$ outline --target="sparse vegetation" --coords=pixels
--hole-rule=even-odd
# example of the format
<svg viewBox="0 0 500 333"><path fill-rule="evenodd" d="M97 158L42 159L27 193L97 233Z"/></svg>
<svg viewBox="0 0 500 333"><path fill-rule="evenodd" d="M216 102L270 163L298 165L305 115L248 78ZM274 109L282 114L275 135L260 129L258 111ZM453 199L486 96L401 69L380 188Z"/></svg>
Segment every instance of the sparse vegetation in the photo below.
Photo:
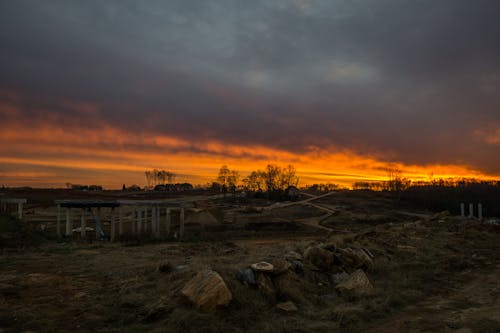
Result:
<svg viewBox="0 0 500 333"><path fill-rule="evenodd" d="M43 241L46 232L54 228L53 224L44 224L45 232L40 231L41 225L6 217L2 218L2 239L16 239L9 247L3 242L3 254L0 260L0 284L3 300L0 310L0 323L7 331L129 331L133 332L160 331L184 332L205 331L229 332L240 331L329 331L443 331L450 327L495 330L500 324L495 318L500 292L497 287L500 247L498 227L470 219L457 218L446 212L436 214L406 207L405 195L411 188L402 191L402 201L396 201L392 191L337 191L324 195L331 186L310 187L307 199L322 194L320 198L308 203L272 203L267 198L249 197L238 199L202 196L191 202L193 213L204 209L214 217L209 224L202 219L190 219L190 211L186 212L186 234L182 242L175 238L161 241L149 237L127 240L122 243L96 242L93 237L82 242L77 231L74 239L63 238L59 242ZM227 306L207 313L198 310L180 295L180 290L199 272L208 268L218 273L232 294L232 299ZM51 209L47 204L56 196L119 198L182 198L180 194L145 191L139 193L115 192L94 193L65 190L61 192L31 190L25 193L30 198L26 214L27 220L38 212ZM262 261L272 263L278 270L266 279L259 278L261 285L246 285L237 278L240 271ZM372 286L368 294L340 291L339 282L361 269ZM281 310L276 304L291 302L292 313ZM174 231L177 216L172 217ZM41 236L42 242L34 241Z"/></svg>

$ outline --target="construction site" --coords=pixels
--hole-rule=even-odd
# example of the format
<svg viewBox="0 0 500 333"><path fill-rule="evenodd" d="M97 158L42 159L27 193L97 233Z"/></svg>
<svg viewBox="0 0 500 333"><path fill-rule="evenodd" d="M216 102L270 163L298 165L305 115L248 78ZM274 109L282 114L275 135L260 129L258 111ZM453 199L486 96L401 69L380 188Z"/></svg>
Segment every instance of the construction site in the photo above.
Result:
<svg viewBox="0 0 500 333"><path fill-rule="evenodd" d="M0 327L3 332L67 332L71 331L136 332L346 332L498 332L500 307L500 227L496 219L479 216L481 208L464 203L459 214L411 209L396 202L390 193L366 191L334 191L323 193L302 192L292 201L272 201L247 197L243 194L215 194L169 195L150 192L135 194L118 191L88 192L64 190L10 190L2 194L2 254L0 264Z"/></svg>

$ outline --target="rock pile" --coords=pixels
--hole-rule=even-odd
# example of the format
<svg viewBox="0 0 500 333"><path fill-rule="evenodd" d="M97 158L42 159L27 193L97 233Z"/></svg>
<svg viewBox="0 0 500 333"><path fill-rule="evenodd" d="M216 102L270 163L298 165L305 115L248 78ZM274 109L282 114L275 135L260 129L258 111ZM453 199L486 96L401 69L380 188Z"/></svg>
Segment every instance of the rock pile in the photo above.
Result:
<svg viewBox="0 0 500 333"><path fill-rule="evenodd" d="M351 296L363 296L368 294L373 290L373 286L365 272L373 268L373 254L367 249L351 247L339 248L333 244L320 244L307 247L302 254L293 250L283 255L283 259L276 259L255 263L246 268L239 271L236 275L237 279L246 286L255 288L272 304L276 304L277 308L285 312L299 311L295 303L301 304L305 299L304 294L310 294L316 291L321 299L321 293L317 289L320 288L329 295ZM311 291L311 286L317 288Z"/></svg>
<svg viewBox="0 0 500 333"><path fill-rule="evenodd" d="M339 248L332 244L320 244L307 247L302 254L295 251L284 254L282 258L274 258L270 260L253 263L237 272L236 279L247 287L256 289L267 302L276 306L280 311L288 313L298 311L297 304L304 306L316 297L320 299L331 299L339 296L360 297L369 294L374 288L365 272L370 270L373 266L373 255L368 249L349 247ZM218 308L226 306L231 302L233 295L222 278L217 272L210 270L203 270L188 282L181 291L181 295L198 310L205 311L213 311ZM168 272L172 270L172 266L167 263L159 270Z"/></svg>

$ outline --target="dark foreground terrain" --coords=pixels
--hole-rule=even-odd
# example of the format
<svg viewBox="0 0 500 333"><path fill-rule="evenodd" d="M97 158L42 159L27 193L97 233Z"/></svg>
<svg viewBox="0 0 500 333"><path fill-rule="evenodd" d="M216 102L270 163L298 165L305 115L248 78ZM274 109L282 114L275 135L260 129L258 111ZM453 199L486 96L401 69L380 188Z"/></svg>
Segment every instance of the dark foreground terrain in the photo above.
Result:
<svg viewBox="0 0 500 333"><path fill-rule="evenodd" d="M114 243L76 240L39 240L36 227L17 227L14 219L2 217L2 254L0 258L0 326L2 332L94 332L336 332L500 332L500 234L497 226L441 213L414 212L393 207L387 199L364 194L359 196L334 196L318 200L319 204L336 213L324 217L312 207L296 206L278 208L269 212L246 208L232 217L233 225L217 229L209 241L201 236L180 241ZM232 295L228 304L212 310L200 309L181 293L185 285L202 270L217 271ZM275 266L271 272L252 271L255 282L238 273L263 260ZM274 222L281 226L284 221L304 228L270 228ZM255 230L255 223L266 221L265 227ZM25 237L22 242L11 242L13 238Z"/></svg>

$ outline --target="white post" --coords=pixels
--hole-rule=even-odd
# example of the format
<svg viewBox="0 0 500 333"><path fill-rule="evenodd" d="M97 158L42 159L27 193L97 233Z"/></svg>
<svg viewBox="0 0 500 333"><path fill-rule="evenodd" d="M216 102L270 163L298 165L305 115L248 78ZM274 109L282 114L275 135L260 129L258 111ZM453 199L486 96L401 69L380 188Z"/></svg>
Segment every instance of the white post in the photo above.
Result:
<svg viewBox="0 0 500 333"><path fill-rule="evenodd" d="M161 213L160 209L161 209L158 205L157 210L157 214L155 230L156 230L156 238L160 238L160 219Z"/></svg>
<svg viewBox="0 0 500 333"><path fill-rule="evenodd" d="M481 221L483 217L482 205L480 202L478 205L478 217Z"/></svg>
<svg viewBox="0 0 500 333"><path fill-rule="evenodd" d="M61 207L59 203L57 206L57 213L56 224L56 228L57 236L61 237L60 222L60 209Z"/></svg>
<svg viewBox="0 0 500 333"><path fill-rule="evenodd" d="M86 238L86 225L85 214L85 210L86 209L82 208L81 213L81 230L80 235L81 233L81 238Z"/></svg>
<svg viewBox="0 0 500 333"><path fill-rule="evenodd" d="M465 217L465 205L464 203L460 203L460 207L461 217Z"/></svg>
<svg viewBox="0 0 500 333"><path fill-rule="evenodd" d="M123 210L121 204L119 207L119 237L121 238L123 234Z"/></svg>
<svg viewBox="0 0 500 333"><path fill-rule="evenodd" d="M114 212L114 208L115 207L111 208L110 229L110 241L113 242L115 237L115 221Z"/></svg>
<svg viewBox="0 0 500 333"><path fill-rule="evenodd" d="M184 234L184 209L182 206L180 209L180 222L179 237L182 238Z"/></svg>
<svg viewBox="0 0 500 333"><path fill-rule="evenodd" d="M71 214L69 206L67 209L66 207L66 230L65 235L67 236L71 236L72 231Z"/></svg>
<svg viewBox="0 0 500 333"><path fill-rule="evenodd" d="M156 211L156 207L154 206L152 206L152 216L151 231L153 236L155 235L156 221L157 216Z"/></svg>
<svg viewBox="0 0 500 333"><path fill-rule="evenodd" d="M170 234L171 220L171 210L172 209L168 208L166 210L166 235L168 238Z"/></svg>
<svg viewBox="0 0 500 333"><path fill-rule="evenodd" d="M136 218L137 210L135 206L132 207L131 218L131 229L132 235L136 236Z"/></svg>
<svg viewBox="0 0 500 333"><path fill-rule="evenodd" d="M474 217L473 210L473 203L469 203L469 217L472 218Z"/></svg>
<svg viewBox="0 0 500 333"><path fill-rule="evenodd" d="M23 213L23 204L24 203L20 202L18 204L18 218L21 219L22 219Z"/></svg>
<svg viewBox="0 0 500 333"><path fill-rule="evenodd" d="M139 208L137 211L137 228L138 234L140 237L142 230L142 208Z"/></svg>

